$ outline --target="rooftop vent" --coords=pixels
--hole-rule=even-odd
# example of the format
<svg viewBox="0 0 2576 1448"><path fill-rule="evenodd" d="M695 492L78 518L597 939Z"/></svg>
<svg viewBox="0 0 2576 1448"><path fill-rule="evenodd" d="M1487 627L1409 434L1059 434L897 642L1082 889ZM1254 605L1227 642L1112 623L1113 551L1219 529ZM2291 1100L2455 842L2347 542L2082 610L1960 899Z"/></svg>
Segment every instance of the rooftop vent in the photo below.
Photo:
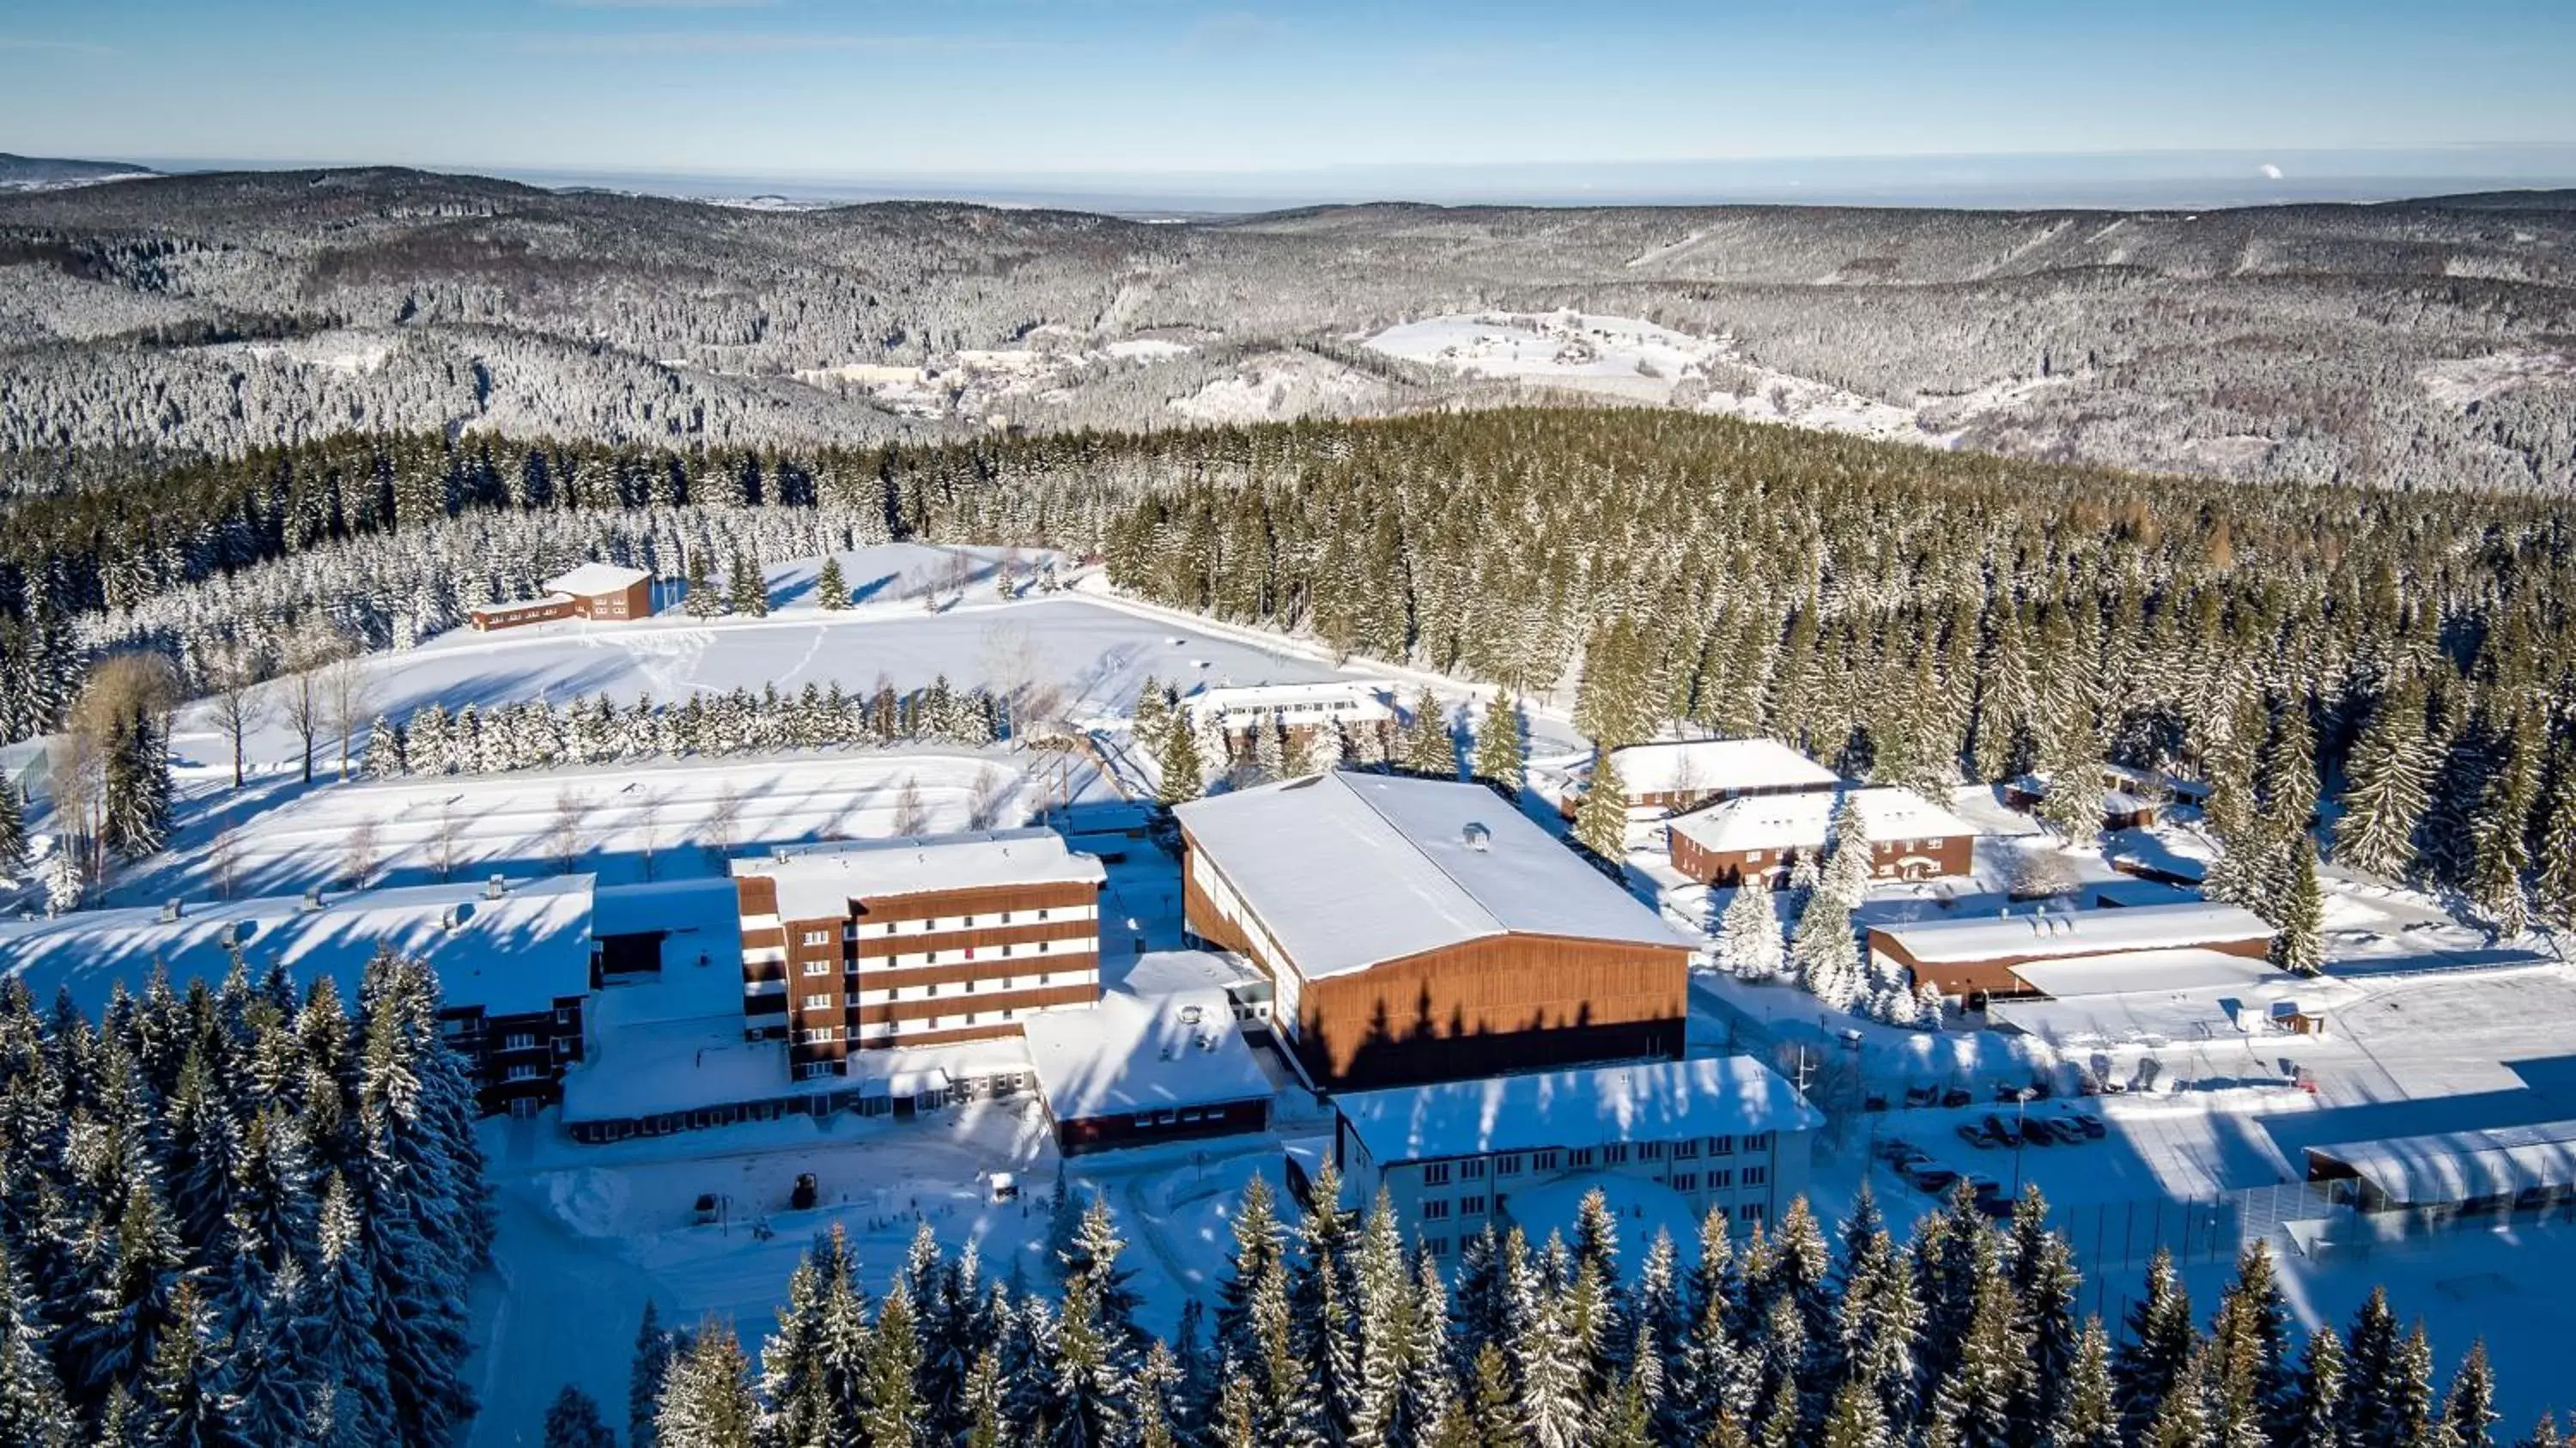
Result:
<svg viewBox="0 0 2576 1448"><path fill-rule="evenodd" d="M471 920L473 912L471 902L459 902L449 906L440 917L441 928L449 933L453 933L461 929Z"/></svg>
<svg viewBox="0 0 2576 1448"><path fill-rule="evenodd" d="M488 900L499 900L506 895L508 887L506 877L500 874L490 876L484 891L484 898Z"/></svg>
<svg viewBox="0 0 2576 1448"><path fill-rule="evenodd" d="M163 923L178 922L183 916L183 900L174 897L166 901L161 908L160 918Z"/></svg>
<svg viewBox="0 0 2576 1448"><path fill-rule="evenodd" d="M307 889L302 896L301 909L307 912L319 911L324 908L325 901L321 889Z"/></svg>
<svg viewBox="0 0 2576 1448"><path fill-rule="evenodd" d="M1490 847L1491 832L1487 826L1479 822L1469 822L1461 829L1461 843L1470 850L1479 853L1486 853Z"/></svg>

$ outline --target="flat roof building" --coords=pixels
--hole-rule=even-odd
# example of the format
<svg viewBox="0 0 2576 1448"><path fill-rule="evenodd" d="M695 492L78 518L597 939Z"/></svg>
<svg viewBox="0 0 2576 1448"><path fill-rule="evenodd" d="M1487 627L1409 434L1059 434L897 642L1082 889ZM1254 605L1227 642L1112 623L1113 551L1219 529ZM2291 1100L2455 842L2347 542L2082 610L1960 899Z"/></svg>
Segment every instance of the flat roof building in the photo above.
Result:
<svg viewBox="0 0 2576 1448"><path fill-rule="evenodd" d="M1200 939L1246 956L1275 983L1274 1028L1317 1084L1338 1087L1485 1075L1505 1066L1679 1055L1691 942L1484 786L1336 770L1310 779L1216 796L1180 806L1187 927Z"/></svg>
<svg viewBox="0 0 2576 1448"><path fill-rule="evenodd" d="M1515 1221L1513 1202L1589 1175L1642 1180L1679 1195L1694 1216L1721 1207L1744 1226L1774 1220L1806 1186L1812 1134L1825 1120L1787 1081L1752 1057L1732 1056L1566 1070L1337 1095L1336 1161L1356 1199L1367 1202L1383 1187L1402 1222L1418 1231L1432 1256L1448 1256L1454 1243L1491 1224L1499 1231ZM1534 1235L1564 1223L1528 1219L1518 1223Z"/></svg>
<svg viewBox="0 0 2576 1448"><path fill-rule="evenodd" d="M1052 829L1022 829L784 848L731 864L738 895L746 1032L788 1041L790 1070L797 1079L848 1074L852 1047L919 1046L1017 1034L1034 1012L1086 1006L1098 999L1099 895L1106 873L1099 859L1071 851Z"/></svg>
<svg viewBox="0 0 2576 1448"><path fill-rule="evenodd" d="M1024 1028L1039 1090L1063 1153L1070 1154L1181 1139L1266 1130L1274 1087L1244 1040L1232 1000L1222 987L1208 986L1152 996L1111 990L1089 1009L1048 1012L1030 1018Z"/></svg>
<svg viewBox="0 0 2576 1448"><path fill-rule="evenodd" d="M232 969L236 951L255 981L281 965L301 988L328 975L345 1003L356 1003L367 965L382 948L422 959L435 971L442 992L442 1034L471 1061L482 1109L526 1114L560 1098L563 1069L585 1053L584 1007L594 983L593 876L582 874L513 882L503 879L392 889L73 912L46 919L0 922L0 973L21 976L40 1005L64 991L89 1015L103 1011L118 984L138 993L157 968L181 989L193 979L219 984Z"/></svg>
<svg viewBox="0 0 2576 1448"><path fill-rule="evenodd" d="M2019 968L2041 962L2066 962L2100 958L2126 958L2140 981L2151 981L2175 963L2173 953L2218 954L2256 963L2267 957L2274 932L2258 915L2231 904L2191 902L1881 924L1867 931L1870 953L1912 970L1917 980L1933 982L1945 995L1961 997L2042 994L2047 973L2022 974ZM2093 973L2094 993L2106 993L2099 972Z"/></svg>
<svg viewBox="0 0 2576 1448"><path fill-rule="evenodd" d="M1680 816L1668 828L1668 853L1675 868L1701 885L1734 886L1751 880L1781 887L1798 860L1822 855L1845 803L1856 808L1871 843L1873 879L1919 880L1966 874L1973 868L1974 841L1981 832L1946 808L1909 790L1869 785L1836 792L1809 792L1737 798Z"/></svg>

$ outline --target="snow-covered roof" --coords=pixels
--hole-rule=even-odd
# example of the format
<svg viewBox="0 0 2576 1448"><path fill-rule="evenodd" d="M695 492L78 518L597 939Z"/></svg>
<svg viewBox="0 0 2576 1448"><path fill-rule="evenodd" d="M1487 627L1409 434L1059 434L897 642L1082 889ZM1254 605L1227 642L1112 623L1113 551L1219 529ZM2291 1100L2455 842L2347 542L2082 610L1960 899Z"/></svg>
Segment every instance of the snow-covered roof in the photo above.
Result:
<svg viewBox="0 0 2576 1448"><path fill-rule="evenodd" d="M2576 1121L2562 1120L2536 1124L2309 1147L2308 1157L2343 1164L2401 1206L2440 1205L2491 1196L2510 1196L2528 1188L2576 1186Z"/></svg>
<svg viewBox="0 0 2576 1448"><path fill-rule="evenodd" d="M1974 836L1981 831L1944 807L1907 789L1870 785L1837 792L1820 791L1733 799L1674 819L1670 829L1715 853L1818 849L1825 843L1843 803L1849 801L1858 811L1867 834L1874 843Z"/></svg>
<svg viewBox="0 0 2576 1448"><path fill-rule="evenodd" d="M1580 1148L1632 1141L1814 1129L1824 1120L1787 1081L1751 1056L1729 1056L1568 1070L1336 1095L1336 1110L1378 1164L1550 1148Z"/></svg>
<svg viewBox="0 0 2576 1448"><path fill-rule="evenodd" d="M621 592L648 579L650 575L643 570L597 562L586 562L565 573L545 581L545 586L549 591L578 596L591 596Z"/></svg>
<svg viewBox="0 0 2576 1448"><path fill-rule="evenodd" d="M960 1081L1028 1071L1029 1062L1021 1039L1008 1036L939 1046L861 1049L849 1053L849 1074L794 1080L785 1040L745 1041L739 1009L727 1016L628 1021L613 1015L625 992L609 991L601 996L601 1019L594 1023L595 1050L564 1074L562 1118L568 1123L631 1121L698 1110L836 1095L892 1095L939 1080Z"/></svg>
<svg viewBox="0 0 2576 1448"><path fill-rule="evenodd" d="M1255 968L1232 957L1201 950L1151 951L1135 957L1116 985L1137 996L1166 995L1208 990L1224 991L1240 985L1267 985L1267 979Z"/></svg>
<svg viewBox="0 0 2576 1448"><path fill-rule="evenodd" d="M1336 681L1216 687L1185 695L1180 704L1193 718L1278 712L1288 724L1319 717L1372 720L1392 718L1391 685L1374 680L1340 680Z"/></svg>
<svg viewBox="0 0 2576 1448"><path fill-rule="evenodd" d="M1842 782L1834 772L1784 744L1767 737L1656 742L1613 749L1610 759L1625 792L1631 796L1673 793L1722 793L1754 789L1777 790L1831 790Z"/></svg>
<svg viewBox="0 0 2576 1448"><path fill-rule="evenodd" d="M1872 939L1893 942L1918 962L1928 963L1989 960L2006 957L2079 957L2268 940L2275 932L2258 916L2238 906L2203 901L1900 923L1871 927Z"/></svg>
<svg viewBox="0 0 2576 1448"><path fill-rule="evenodd" d="M2059 1000L2107 994L2182 991L2255 984L2282 976L2265 962L2197 946L2120 952L2031 962L2014 967L2012 973L2034 989Z"/></svg>
<svg viewBox="0 0 2576 1448"><path fill-rule="evenodd" d="M594 877L582 874L511 883L498 898L486 898L489 884L465 882L324 896L319 910L292 896L187 904L173 921L158 907L73 912L49 919L0 923L0 972L21 975L40 1004L65 987L84 1010L99 1011L117 980L139 992L158 961L179 988L196 977L218 983L231 969L230 943L239 942L254 979L280 961L301 985L327 973L350 1001L380 944L431 962L448 1006L479 1006L494 1014L541 1011L590 989Z"/></svg>
<svg viewBox="0 0 2576 1448"><path fill-rule="evenodd" d="M1049 1110L1060 1121L1176 1107L1199 1106L1267 1098L1276 1090L1242 1038L1225 990L1201 988L1168 995L1143 996L1120 991L1105 993L1096 1005L1082 1010L1038 1012L1023 1021L1027 1049Z"/></svg>
<svg viewBox="0 0 2576 1448"><path fill-rule="evenodd" d="M730 866L735 878L764 877L776 881L781 919L790 920L847 916L851 900L1005 886L1081 883L1097 886L1105 881L1105 869L1097 857L1072 851L1058 832L1035 826L1008 830L780 847L766 856L738 858Z"/></svg>
<svg viewBox="0 0 2576 1448"><path fill-rule="evenodd" d="M1199 850L1214 863L1305 977L1344 973L1468 941L1508 933L1609 940L1679 949L1690 945L1648 909L1483 785L1335 770L1309 779L1215 796L1182 805L1175 810Z"/></svg>

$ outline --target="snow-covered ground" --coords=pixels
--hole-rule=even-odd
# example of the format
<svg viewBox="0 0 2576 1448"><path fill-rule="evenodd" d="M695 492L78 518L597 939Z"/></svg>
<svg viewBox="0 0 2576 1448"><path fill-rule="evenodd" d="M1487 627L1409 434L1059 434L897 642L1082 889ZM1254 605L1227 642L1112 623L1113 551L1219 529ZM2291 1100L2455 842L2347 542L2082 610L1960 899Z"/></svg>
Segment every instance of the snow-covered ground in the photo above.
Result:
<svg viewBox="0 0 2576 1448"><path fill-rule="evenodd" d="M1632 318L1563 311L1537 314L1500 312L1446 315L1399 324L1364 340L1373 351L1474 376L1516 380L1819 430L1946 449L1959 446L1969 425L2070 377L2003 378L1962 395L1922 395L1904 403L1876 398L1766 366L1744 354L1730 336L1700 337Z"/></svg>

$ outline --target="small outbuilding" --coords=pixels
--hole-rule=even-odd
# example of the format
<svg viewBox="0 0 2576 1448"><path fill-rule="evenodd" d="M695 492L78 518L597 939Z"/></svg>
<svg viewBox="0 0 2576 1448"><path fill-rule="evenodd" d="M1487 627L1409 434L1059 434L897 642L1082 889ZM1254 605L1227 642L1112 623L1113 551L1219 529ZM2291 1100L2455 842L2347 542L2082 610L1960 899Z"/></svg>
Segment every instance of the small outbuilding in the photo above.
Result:
<svg viewBox="0 0 2576 1448"><path fill-rule="evenodd" d="M1023 1029L1037 1084L1062 1152L1069 1155L1173 1140L1265 1131L1275 1087L1244 1040L1232 1000L1223 988L1205 987L1154 997L1112 991L1091 1008L1032 1016Z"/></svg>
<svg viewBox="0 0 2576 1448"><path fill-rule="evenodd" d="M2087 994L2115 994L2124 990L2185 988L2176 981L2206 984L2243 966L2257 969L2267 956L2274 932L2258 915L2235 905L2196 902L1887 923L1868 930L1871 957L1904 967L1952 997L2056 995L2080 978ZM2073 962L2094 962L2081 971L2066 968Z"/></svg>
<svg viewBox="0 0 2576 1448"><path fill-rule="evenodd" d="M1855 809L1869 838L1873 879L1922 880L1970 873L1977 828L1925 797L1901 788L1874 786L1835 792L1808 792L1732 799L1676 818L1668 829L1668 851L1673 866L1693 881L1728 888L1752 880L1779 888L1798 861L1823 854L1845 802Z"/></svg>
<svg viewBox="0 0 2576 1448"><path fill-rule="evenodd" d="M591 561L546 581L545 591L533 599L476 606L469 615L474 629L488 631L574 617L599 621L624 621L646 618L652 614L651 575L642 570Z"/></svg>
<svg viewBox="0 0 2576 1448"><path fill-rule="evenodd" d="M1664 741L1612 749L1609 759L1631 813L1659 816L1739 799L1833 791L1844 783L1833 771L1784 744L1766 737ZM1575 816L1589 782L1567 792L1559 808L1568 819Z"/></svg>

